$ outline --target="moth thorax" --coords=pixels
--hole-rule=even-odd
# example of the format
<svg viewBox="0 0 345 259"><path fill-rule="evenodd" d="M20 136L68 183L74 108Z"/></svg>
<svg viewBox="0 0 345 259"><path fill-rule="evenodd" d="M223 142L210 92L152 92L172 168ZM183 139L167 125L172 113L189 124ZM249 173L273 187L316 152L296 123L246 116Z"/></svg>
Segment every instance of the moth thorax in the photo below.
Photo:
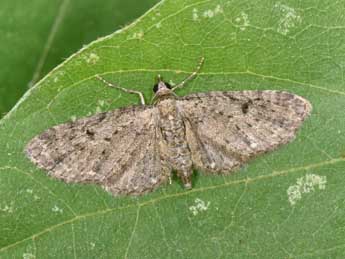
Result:
<svg viewBox="0 0 345 259"><path fill-rule="evenodd" d="M156 103L157 103L167 100L175 100L176 97L173 92L169 89L163 89L165 90L161 90L156 93L156 101L157 99Z"/></svg>
<svg viewBox="0 0 345 259"><path fill-rule="evenodd" d="M160 98L158 103L157 105L160 111L160 114L165 117L166 116L173 115L177 112L176 105L176 101L173 95L173 98L166 97L164 100L164 98Z"/></svg>

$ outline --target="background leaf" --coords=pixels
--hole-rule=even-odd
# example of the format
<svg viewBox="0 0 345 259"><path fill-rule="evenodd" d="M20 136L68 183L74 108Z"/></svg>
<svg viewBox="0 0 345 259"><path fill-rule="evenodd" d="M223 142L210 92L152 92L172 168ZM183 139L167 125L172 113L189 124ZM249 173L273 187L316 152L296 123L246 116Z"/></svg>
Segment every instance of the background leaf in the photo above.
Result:
<svg viewBox="0 0 345 259"><path fill-rule="evenodd" d="M2 0L0 6L0 31L1 35L0 48L1 65L0 76L0 118L10 109L29 87L33 85L53 68L84 45L99 37L111 33L125 24L132 21L158 1L159 0L128 0L124 1L118 0L104 0L100 1L84 0L32 0L29 5L22 0Z"/></svg>
<svg viewBox="0 0 345 259"><path fill-rule="evenodd" d="M114 34L94 42L72 56L27 92L12 111L1 122L0 127L0 257L68 258L72 257L91 258L239 258L257 257L261 258L312 257L344 258L344 168L345 116L343 110L345 105L344 74L344 1L262 1L258 2L233 0L229 1L165 0L132 25ZM94 76L98 74L125 87L143 91L148 101L152 96L152 87L155 75L159 73L176 83L193 70L202 55L206 60L200 76L177 94L215 90L270 89L287 90L307 98L313 104L313 113L303 126L294 142L270 154L257 159L235 174L228 176L195 176L193 191L186 191L176 182L153 193L139 198L110 196L97 186L89 185L68 184L52 179L28 161L23 152L25 144L34 136L54 125L101 111L138 103L137 98L103 86Z"/></svg>

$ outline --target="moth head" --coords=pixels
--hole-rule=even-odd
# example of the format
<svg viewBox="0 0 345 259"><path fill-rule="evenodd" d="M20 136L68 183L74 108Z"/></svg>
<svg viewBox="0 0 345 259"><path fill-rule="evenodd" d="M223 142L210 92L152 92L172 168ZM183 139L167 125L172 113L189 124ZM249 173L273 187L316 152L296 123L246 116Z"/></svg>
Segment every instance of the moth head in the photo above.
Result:
<svg viewBox="0 0 345 259"><path fill-rule="evenodd" d="M168 89L170 90L172 88L170 84L166 82L164 82L163 78L160 76L162 75L158 75L156 79L156 82L153 88L153 92L156 93L159 91L163 91Z"/></svg>

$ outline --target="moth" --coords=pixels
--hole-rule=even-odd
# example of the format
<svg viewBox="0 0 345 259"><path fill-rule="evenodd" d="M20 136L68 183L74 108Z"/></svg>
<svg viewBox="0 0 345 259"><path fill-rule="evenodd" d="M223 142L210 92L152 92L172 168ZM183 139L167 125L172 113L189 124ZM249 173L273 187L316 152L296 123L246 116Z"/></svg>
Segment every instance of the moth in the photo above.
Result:
<svg viewBox="0 0 345 259"><path fill-rule="evenodd" d="M243 166L246 162L293 140L299 127L312 110L311 104L305 99L297 95L283 91L268 90L260 91L215 91L191 94L181 97L175 95L175 90L182 87L198 73L204 61L203 57L196 70L179 84L172 86L159 76L153 88L155 94L151 105L145 105L145 101L142 93L124 88L109 82L98 75L97 78L106 85L128 93L138 94L142 105L135 105L101 113L52 127L32 139L26 147L26 154L38 167L47 171L49 175L69 183L92 183L100 185L107 191L114 195L139 195L150 192L171 179L171 173L174 169L186 189L192 188L192 173L195 168L207 174L228 174Z"/></svg>

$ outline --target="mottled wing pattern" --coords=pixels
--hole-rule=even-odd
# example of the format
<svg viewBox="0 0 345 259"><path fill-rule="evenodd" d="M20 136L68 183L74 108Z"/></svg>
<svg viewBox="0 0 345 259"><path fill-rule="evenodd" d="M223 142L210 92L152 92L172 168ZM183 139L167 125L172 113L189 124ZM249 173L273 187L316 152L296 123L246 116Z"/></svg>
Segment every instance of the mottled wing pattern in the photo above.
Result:
<svg viewBox="0 0 345 259"><path fill-rule="evenodd" d="M39 167L48 171L50 175L68 182L83 183L97 183L113 194L140 194L151 191L160 184L168 179L170 170L162 165L160 161L156 128L155 107L149 106L133 106L102 113L52 127L30 141L26 149L27 156Z"/></svg>
<svg viewBox="0 0 345 259"><path fill-rule="evenodd" d="M184 118L186 127L186 136L191 150L193 163L195 167L207 172L222 173L229 172L241 166L250 159L258 155L275 149L280 145L288 143L294 138L296 131L311 111L311 106L309 102L301 97L287 92L279 91L229 91L227 92L213 92L193 94L180 98L177 103L178 107Z"/></svg>

